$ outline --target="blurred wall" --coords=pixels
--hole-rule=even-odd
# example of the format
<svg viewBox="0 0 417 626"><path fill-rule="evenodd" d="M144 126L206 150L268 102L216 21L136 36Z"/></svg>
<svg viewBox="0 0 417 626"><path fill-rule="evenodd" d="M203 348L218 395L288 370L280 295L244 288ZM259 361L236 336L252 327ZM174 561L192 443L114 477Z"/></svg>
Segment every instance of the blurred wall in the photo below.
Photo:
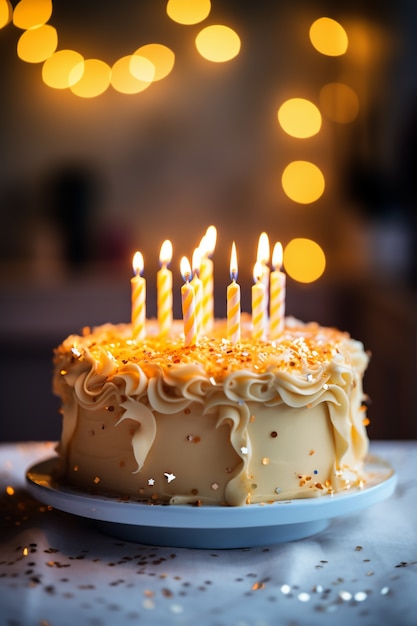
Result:
<svg viewBox="0 0 417 626"><path fill-rule="evenodd" d="M140 248L145 257L149 315L155 314L154 277L158 268L159 246L166 237L173 241L175 290L179 294L179 257L191 254L208 225L215 224L220 234L215 254L217 315L224 315L231 241L235 240L240 254L239 277L247 311L252 267L260 231L268 231L272 242L307 236L319 242L327 256L327 267L322 279L307 286L288 280L287 314L340 327L363 341L373 355L365 385L370 398L371 438L415 438L415 318L415 199L415 3L411 0L379 3L290 1L248 3L213 0L209 22L230 24L243 40L240 56L226 64L211 64L197 55L193 40L202 25L185 27L168 21L163 1L79 2L55 1L51 22L58 28L60 47L74 47L87 57L98 56L109 63L149 41L161 41L176 51L176 64L170 76L133 97L110 90L91 101L42 85L40 65L21 63L15 53L19 32L11 23L0 32L0 77L2 88L0 127L0 380L3 387L0 440L59 438L60 426L57 403L50 393L52 347L84 325L129 320L129 283L132 251ZM304 142L287 136L278 125L276 111L287 97L306 97L317 103L322 84L341 80L353 86L360 100L359 116L349 124L337 124L324 117L320 134ZM298 205L285 196L280 183L281 170L294 158L316 161L326 176L326 193L311 206ZM334 59L316 53L308 39L309 25L324 14L342 22L352 42L346 55ZM179 317L179 296L174 307Z"/></svg>

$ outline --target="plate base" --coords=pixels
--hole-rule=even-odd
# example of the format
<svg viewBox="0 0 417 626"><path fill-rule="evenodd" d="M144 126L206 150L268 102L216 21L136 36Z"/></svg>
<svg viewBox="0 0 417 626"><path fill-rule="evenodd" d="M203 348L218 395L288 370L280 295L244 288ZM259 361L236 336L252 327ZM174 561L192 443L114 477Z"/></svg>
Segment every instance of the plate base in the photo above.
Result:
<svg viewBox="0 0 417 626"><path fill-rule="evenodd" d="M208 549L233 549L264 546L302 539L320 533L328 527L330 520L316 520L308 522L258 528L231 528L221 529L221 533L211 529L171 528L165 533L159 528L148 526L137 526L110 522L94 521L94 526L106 534L114 537L132 542L150 545L155 545L167 547Z"/></svg>

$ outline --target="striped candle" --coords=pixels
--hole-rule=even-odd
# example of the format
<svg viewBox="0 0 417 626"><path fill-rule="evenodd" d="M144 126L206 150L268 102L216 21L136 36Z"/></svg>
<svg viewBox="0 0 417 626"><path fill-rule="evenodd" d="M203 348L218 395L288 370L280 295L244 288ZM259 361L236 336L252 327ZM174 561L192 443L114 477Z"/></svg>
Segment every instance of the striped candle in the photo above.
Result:
<svg viewBox="0 0 417 626"><path fill-rule="evenodd" d="M265 328L266 324L265 309L265 297L266 293L265 286L262 282L262 265L260 262L256 262L254 268L254 277L255 283L252 287L252 338L257 341L261 341L265 339Z"/></svg>
<svg viewBox="0 0 417 626"><path fill-rule="evenodd" d="M213 226L209 226L199 245L201 253L200 276L202 283L202 325L204 333L208 333L213 329L214 321L213 270L213 263L210 257L213 253L216 245L217 235L217 229Z"/></svg>
<svg viewBox="0 0 417 626"><path fill-rule="evenodd" d="M167 336L172 328L173 310L172 281L172 272L167 268L172 258L172 244L170 240L165 240L161 247L159 260L162 268L157 272L157 313L160 336Z"/></svg>
<svg viewBox="0 0 417 626"><path fill-rule="evenodd" d="M146 307L146 280L141 276L144 266L143 255L137 251L133 258L133 268L135 275L131 280L131 297L132 307L131 312L132 338L139 341L145 339Z"/></svg>
<svg viewBox="0 0 417 626"><path fill-rule="evenodd" d="M286 282L286 276L281 270L283 256L283 252L281 243L277 242L274 247L272 260L273 270L270 275L270 329L269 333L272 340L277 338L283 333L285 322L285 304Z"/></svg>
<svg viewBox="0 0 417 626"><path fill-rule="evenodd" d="M240 287L237 283L238 268L237 267L237 258L235 242L233 242L232 249L230 267L230 275L232 282L227 288L227 339L234 344L239 342L241 335L240 318L241 314L240 295Z"/></svg>
<svg viewBox="0 0 417 626"><path fill-rule="evenodd" d="M190 279L192 275L191 268L188 260L186 257L182 257L180 266L182 276L185 282L181 288L182 307L184 330L184 340L185 346L191 346L197 344L197 331L195 313L195 293L194 288L190 282Z"/></svg>
<svg viewBox="0 0 417 626"><path fill-rule="evenodd" d="M200 336L204 332L203 325L203 311L202 307L203 289L203 285L201 280L199 276L200 272L201 260L201 252L199 248L195 248L192 259L192 268L193 276L191 283L194 289L195 297L195 306L196 328L197 335Z"/></svg>

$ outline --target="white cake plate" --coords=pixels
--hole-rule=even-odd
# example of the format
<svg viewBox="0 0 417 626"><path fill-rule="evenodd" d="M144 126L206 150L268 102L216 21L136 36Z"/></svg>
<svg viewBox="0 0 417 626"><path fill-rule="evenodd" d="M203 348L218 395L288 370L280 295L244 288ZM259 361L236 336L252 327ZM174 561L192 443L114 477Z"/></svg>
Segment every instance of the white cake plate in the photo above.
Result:
<svg viewBox="0 0 417 626"><path fill-rule="evenodd" d="M323 531L329 524L331 519L356 513L389 497L395 489L397 477L389 463L379 457L368 456L365 467L368 478L363 488L355 488L332 495L326 495L316 498L281 501L267 504L256 504L240 507L172 505L155 505L120 499L116 497L89 494L58 483L55 478L58 462L57 456L34 465L26 472L27 486L32 496L46 504L62 511L94 521L95 525L107 534L138 543L161 546L212 549L228 549L270 545L305 538Z"/></svg>

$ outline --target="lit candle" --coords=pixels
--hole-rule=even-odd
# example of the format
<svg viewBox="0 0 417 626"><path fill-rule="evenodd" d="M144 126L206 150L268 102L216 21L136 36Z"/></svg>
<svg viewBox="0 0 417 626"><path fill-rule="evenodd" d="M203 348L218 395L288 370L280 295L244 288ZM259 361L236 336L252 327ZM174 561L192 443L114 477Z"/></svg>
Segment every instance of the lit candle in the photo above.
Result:
<svg viewBox="0 0 417 626"><path fill-rule="evenodd" d="M171 330L173 315L172 276L172 272L167 268L172 258L172 244L170 240L165 240L161 247L159 259L161 267L157 274L157 313L160 335L167 336Z"/></svg>
<svg viewBox="0 0 417 626"><path fill-rule="evenodd" d="M230 275L232 282L227 288L227 336L228 340L235 344L239 342L241 333L240 322L241 311L240 298L240 287L237 283L238 270L236 249L235 242L233 242L231 255L230 268Z"/></svg>
<svg viewBox="0 0 417 626"><path fill-rule="evenodd" d="M189 346L197 344L197 334L195 314L195 295L194 288L190 282L192 274L191 268L188 260L186 257L182 257L180 265L182 276L185 282L181 288L182 306L184 330L184 337L185 345Z"/></svg>
<svg viewBox="0 0 417 626"><path fill-rule="evenodd" d="M268 264L270 257L270 247L269 240L268 236L266 232L262 232L259 238L258 244L257 255L257 262L261 263L262 267L262 275L261 279L265 287L265 297L264 301L265 307L265 315L268 315L269 282L270 272Z"/></svg>
<svg viewBox="0 0 417 626"><path fill-rule="evenodd" d="M138 340L143 340L145 336L146 310L146 280L141 276L144 266L143 255L138 251L134 254L132 266L135 274L131 281L132 310L131 314L132 332L133 339Z"/></svg>
<svg viewBox="0 0 417 626"><path fill-rule="evenodd" d="M216 245L217 235L217 229L213 226L209 226L199 245L201 253L200 278L202 282L202 326L205 333L209 333L212 329L214 324L214 310L213 287L213 263L210 257L213 253Z"/></svg>
<svg viewBox="0 0 417 626"><path fill-rule="evenodd" d="M202 319L202 305L203 287L202 282L199 276L200 272L201 258L201 252L199 248L195 248L192 259L192 265L193 277L191 283L194 288L195 300L195 312L196 322L197 336L203 332Z"/></svg>
<svg viewBox="0 0 417 626"><path fill-rule="evenodd" d="M273 270L270 275L270 339L275 339L283 332L285 321L285 303L286 281L286 276L281 270L283 255L283 251L281 243L277 242L274 247L272 261Z"/></svg>
<svg viewBox="0 0 417 626"><path fill-rule="evenodd" d="M254 276L255 283L252 287L252 338L255 340L261 341L265 339L265 328L266 324L265 311L265 299L266 293L265 286L262 281L263 270L262 265L259 261L255 263L253 276Z"/></svg>

